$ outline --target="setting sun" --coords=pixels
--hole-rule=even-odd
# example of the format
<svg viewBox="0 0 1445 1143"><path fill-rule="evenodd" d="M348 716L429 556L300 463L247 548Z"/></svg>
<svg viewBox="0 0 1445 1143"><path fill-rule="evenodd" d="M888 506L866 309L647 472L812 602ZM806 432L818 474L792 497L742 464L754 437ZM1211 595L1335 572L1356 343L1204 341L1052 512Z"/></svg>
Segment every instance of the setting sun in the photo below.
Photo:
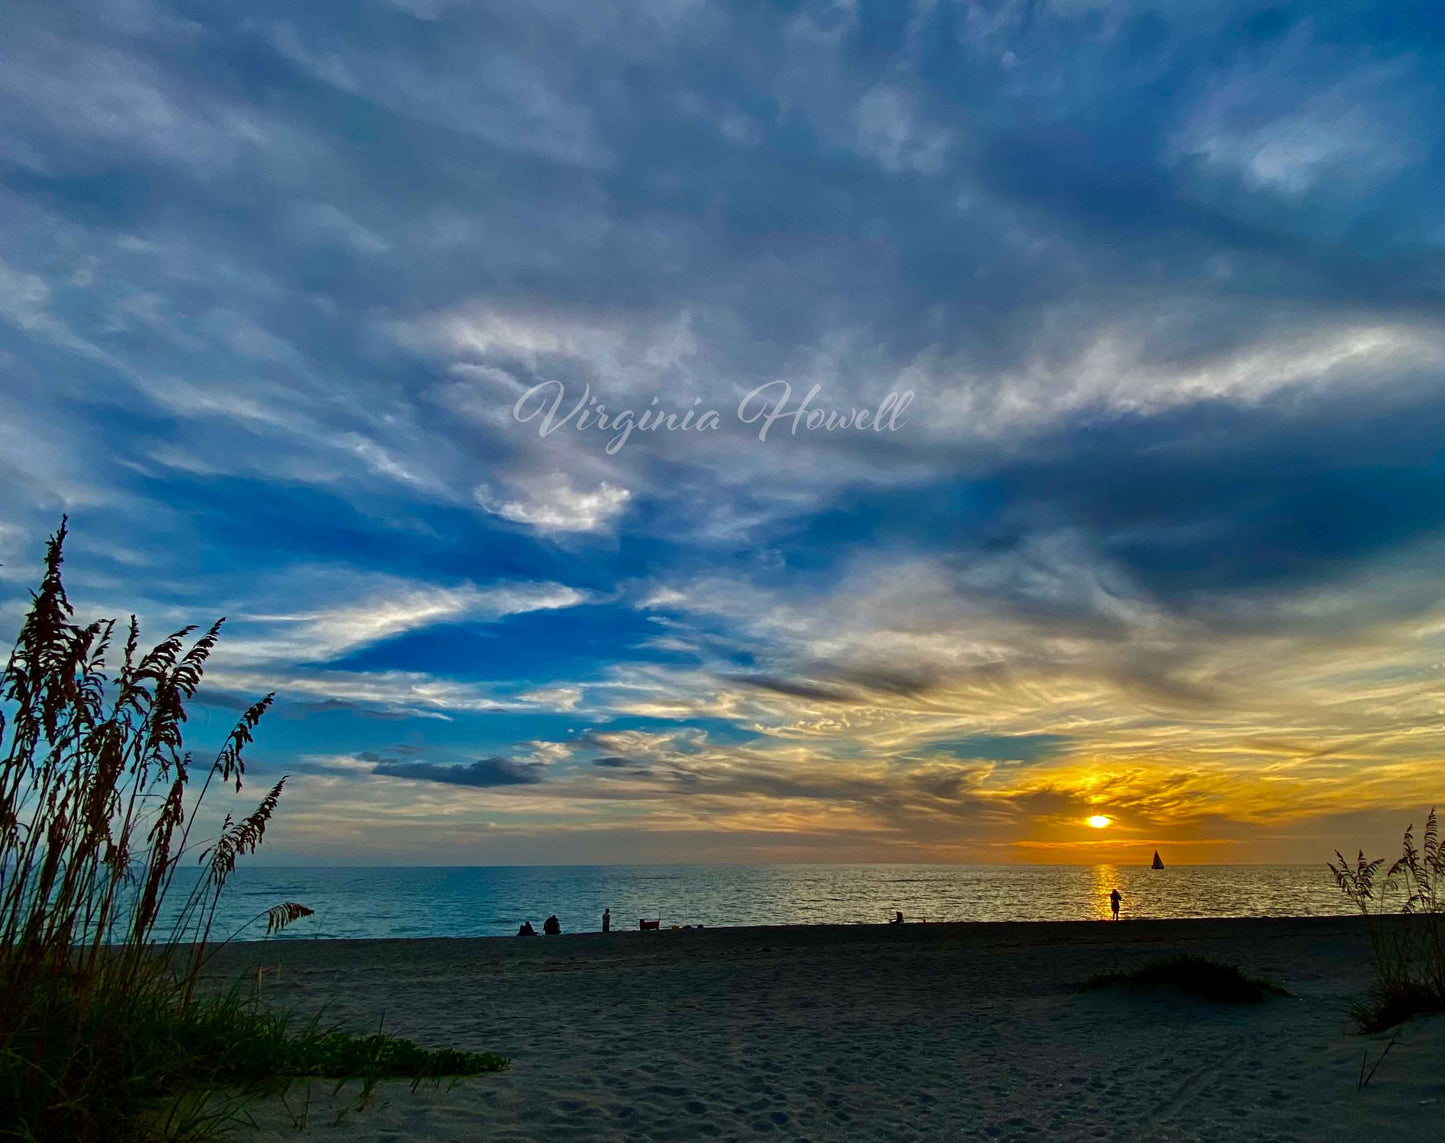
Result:
<svg viewBox="0 0 1445 1143"><path fill-rule="evenodd" d="M1094 815L1087 819L1089 825L1094 828L1099 829L1106 827L1112 823L1109 817L1101 815Z"/></svg>

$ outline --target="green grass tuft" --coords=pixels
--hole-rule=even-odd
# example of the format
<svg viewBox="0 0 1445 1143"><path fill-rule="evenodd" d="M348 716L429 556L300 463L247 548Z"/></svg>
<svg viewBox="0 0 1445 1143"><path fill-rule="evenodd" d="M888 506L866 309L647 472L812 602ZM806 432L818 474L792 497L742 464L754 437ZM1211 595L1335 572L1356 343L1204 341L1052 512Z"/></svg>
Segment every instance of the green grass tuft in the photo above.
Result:
<svg viewBox="0 0 1445 1143"><path fill-rule="evenodd" d="M1435 989L1423 984L1406 981L1393 981L1387 985L1376 984L1366 998L1352 1002L1347 1007L1348 1014L1362 1033L1374 1033L1390 1029L1413 1017L1445 1013L1445 1000Z"/></svg>
<svg viewBox="0 0 1445 1143"><path fill-rule="evenodd" d="M299 1025L290 1015L235 992L197 998L184 1010L165 994L102 997L81 1014L79 997L70 989L49 988L44 1003L33 1006L26 1026L16 1030L0 1071L0 1102L5 1108L0 1136L24 1139L60 1138L91 1139L210 1137L242 1108L248 1097L300 1077L358 1079L368 1086L384 1079L410 1079L414 1087L425 1081L505 1070L510 1062L497 1054L421 1048L416 1042L378 1032L364 1035L321 1024L318 1018Z"/></svg>
<svg viewBox="0 0 1445 1143"><path fill-rule="evenodd" d="M1214 1002L1237 1004L1261 1003L1271 995L1288 996L1288 992L1268 980L1246 976L1238 967L1203 957L1186 954L1152 961L1138 969L1125 973L1098 974L1087 979L1081 987L1086 990L1122 987L1136 990L1171 985L1190 995Z"/></svg>
<svg viewBox="0 0 1445 1143"><path fill-rule="evenodd" d="M510 1065L506 1058L493 1053L477 1053L449 1049L424 1049L412 1041L381 1032L361 1036L335 1027L321 1027L318 1017L296 1029L291 1016L231 994L197 1003L182 1022L174 1025L173 1039L181 1053L211 1066L210 1078L217 1083L253 1085L273 1077L382 1078L407 1078L419 1080L502 1071Z"/></svg>

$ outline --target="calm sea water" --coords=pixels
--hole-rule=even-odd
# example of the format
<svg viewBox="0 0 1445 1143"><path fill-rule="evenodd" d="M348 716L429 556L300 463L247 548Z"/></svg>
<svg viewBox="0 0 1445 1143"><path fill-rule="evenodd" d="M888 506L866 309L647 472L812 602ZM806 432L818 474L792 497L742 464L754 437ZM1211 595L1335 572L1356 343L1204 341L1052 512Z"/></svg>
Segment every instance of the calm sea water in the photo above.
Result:
<svg viewBox="0 0 1445 1143"><path fill-rule="evenodd" d="M1124 917L1159 918L1322 915L1351 911L1323 866L1179 866L1157 871L1135 866L976 866L873 864L733 865L397 868L238 868L223 897L214 933L227 935L273 904L295 900L317 911L283 934L288 939L509 936L528 918L539 931L544 917L556 912L565 932L596 931L604 907L611 907L614 929L636 929L640 918L660 918L663 924L702 924L710 927L786 923L878 923L900 910L908 921L1076 920L1107 916L1109 890L1120 888ZM246 930L245 936L263 936L264 923Z"/></svg>

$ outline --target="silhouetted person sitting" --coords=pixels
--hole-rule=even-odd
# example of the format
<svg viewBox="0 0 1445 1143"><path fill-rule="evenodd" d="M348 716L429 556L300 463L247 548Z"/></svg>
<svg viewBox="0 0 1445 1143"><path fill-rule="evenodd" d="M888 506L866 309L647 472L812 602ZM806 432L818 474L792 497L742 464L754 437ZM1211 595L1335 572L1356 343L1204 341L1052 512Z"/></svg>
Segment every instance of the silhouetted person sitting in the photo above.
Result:
<svg viewBox="0 0 1445 1143"><path fill-rule="evenodd" d="M535 930L530 921L525 921L519 928L517 936L533 936L537 935Z"/></svg>
<svg viewBox="0 0 1445 1143"><path fill-rule="evenodd" d="M610 908L605 908L602 917L602 932L606 933L610 932Z"/></svg>
<svg viewBox="0 0 1445 1143"><path fill-rule="evenodd" d="M1116 888L1110 893L1110 900L1113 920L1118 920L1120 911L1121 897L1120 891Z"/></svg>
<svg viewBox="0 0 1445 1143"><path fill-rule="evenodd" d="M543 931L545 935L561 935L561 930L560 923L555 914L548 917L544 922Z"/></svg>

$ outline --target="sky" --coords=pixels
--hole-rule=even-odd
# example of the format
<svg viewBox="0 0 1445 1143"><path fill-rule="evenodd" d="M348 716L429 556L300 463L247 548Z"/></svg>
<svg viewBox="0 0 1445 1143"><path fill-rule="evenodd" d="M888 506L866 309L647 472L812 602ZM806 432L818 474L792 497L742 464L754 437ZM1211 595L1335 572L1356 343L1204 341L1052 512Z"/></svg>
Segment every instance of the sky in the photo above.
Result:
<svg viewBox="0 0 1445 1143"><path fill-rule="evenodd" d="M68 512L67 583L80 618L138 614L148 635L228 617L186 734L197 754L218 747L243 706L274 689L239 806L292 775L261 857L277 863L438 864L784 861L1135 862L1323 862L1337 848L1383 850L1445 790L1445 377L1445 16L1435 3L1119 3L1112 0L718 3L708 0L182 4L8 0L0 19L0 627L16 631L49 534Z"/></svg>

